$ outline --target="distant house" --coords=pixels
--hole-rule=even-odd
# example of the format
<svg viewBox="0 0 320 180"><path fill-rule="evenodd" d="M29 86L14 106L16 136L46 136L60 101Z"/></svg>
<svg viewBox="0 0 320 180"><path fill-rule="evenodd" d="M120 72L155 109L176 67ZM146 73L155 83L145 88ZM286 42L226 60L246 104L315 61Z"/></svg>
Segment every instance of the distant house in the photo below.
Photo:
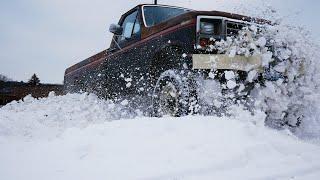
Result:
<svg viewBox="0 0 320 180"><path fill-rule="evenodd" d="M0 81L0 106L2 106L6 104L15 100L20 100L29 94L33 96L31 97L38 98L47 97L49 93L49 92L53 91L58 95L62 95L63 93L63 85L53 84L38 84L36 85L28 83L11 81L8 82Z"/></svg>

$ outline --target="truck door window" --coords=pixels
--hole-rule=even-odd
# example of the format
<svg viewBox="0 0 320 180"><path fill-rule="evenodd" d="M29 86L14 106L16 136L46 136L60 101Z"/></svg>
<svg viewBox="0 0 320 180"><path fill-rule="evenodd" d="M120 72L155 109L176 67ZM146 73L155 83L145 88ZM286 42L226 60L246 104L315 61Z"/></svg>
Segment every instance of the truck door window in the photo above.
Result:
<svg viewBox="0 0 320 180"><path fill-rule="evenodd" d="M137 11L136 11L132 13L125 18L122 24L123 29L123 33L122 35L118 40L119 43L123 41L128 40L134 36L136 34L140 33L140 24L137 20Z"/></svg>

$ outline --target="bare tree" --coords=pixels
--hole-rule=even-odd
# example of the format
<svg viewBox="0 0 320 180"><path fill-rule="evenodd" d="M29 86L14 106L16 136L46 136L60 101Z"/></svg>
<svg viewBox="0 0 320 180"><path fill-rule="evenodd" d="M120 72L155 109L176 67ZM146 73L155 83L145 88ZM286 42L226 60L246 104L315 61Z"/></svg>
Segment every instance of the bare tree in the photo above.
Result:
<svg viewBox="0 0 320 180"><path fill-rule="evenodd" d="M7 82L8 81L12 81L12 80L4 75L0 74L0 81Z"/></svg>

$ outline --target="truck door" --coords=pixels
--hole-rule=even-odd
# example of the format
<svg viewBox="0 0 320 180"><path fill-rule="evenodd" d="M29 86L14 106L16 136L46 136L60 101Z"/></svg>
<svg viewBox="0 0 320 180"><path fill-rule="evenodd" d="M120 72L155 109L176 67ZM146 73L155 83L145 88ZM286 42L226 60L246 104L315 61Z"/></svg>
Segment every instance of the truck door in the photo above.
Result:
<svg viewBox="0 0 320 180"><path fill-rule="evenodd" d="M112 94L113 98L130 96L137 93L141 89L138 85L138 81L142 78L140 77L141 71L141 65L140 60L141 56L139 47L135 46L135 43L141 40L141 24L138 10L135 10L123 18L120 24L123 29L122 35L115 38L115 40L121 49L118 50L111 55L108 61L108 70L110 71L108 77L108 88Z"/></svg>

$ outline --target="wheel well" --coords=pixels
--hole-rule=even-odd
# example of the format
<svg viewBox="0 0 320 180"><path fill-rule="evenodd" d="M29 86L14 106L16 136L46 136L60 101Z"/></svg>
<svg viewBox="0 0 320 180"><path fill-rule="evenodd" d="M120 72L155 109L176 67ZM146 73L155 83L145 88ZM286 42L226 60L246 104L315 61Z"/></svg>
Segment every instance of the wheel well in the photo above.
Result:
<svg viewBox="0 0 320 180"><path fill-rule="evenodd" d="M180 58L182 55L183 49L179 46L168 46L163 48L156 53L152 59L151 68L151 70L150 74L152 79L153 84L155 84L161 73L167 70L172 69L178 69L180 68L182 63Z"/></svg>

